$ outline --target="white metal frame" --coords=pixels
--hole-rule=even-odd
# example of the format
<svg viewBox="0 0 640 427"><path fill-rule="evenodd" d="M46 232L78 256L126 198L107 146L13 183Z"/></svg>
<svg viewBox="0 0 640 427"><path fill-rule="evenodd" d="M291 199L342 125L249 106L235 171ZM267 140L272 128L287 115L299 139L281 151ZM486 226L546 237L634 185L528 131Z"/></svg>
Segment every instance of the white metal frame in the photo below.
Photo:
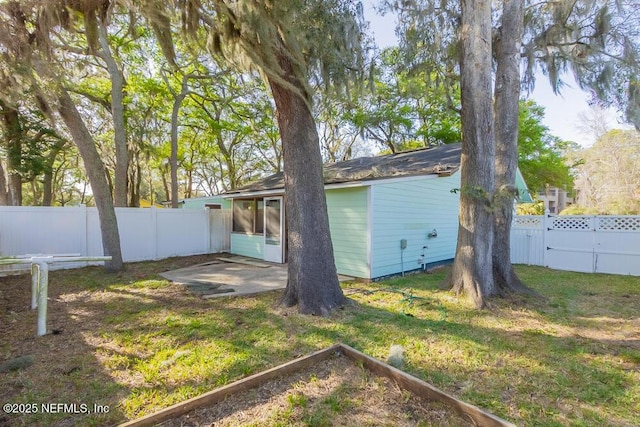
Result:
<svg viewBox="0 0 640 427"><path fill-rule="evenodd" d="M86 262L109 261L113 258L109 256L86 257L61 255L49 256L40 255L29 257L30 256L0 259L0 265L25 264L31 264L32 282L32 298L31 309L38 309L37 322L37 336L44 336L47 332L46 320L47 314L48 290L48 282L49 264L63 262Z"/></svg>

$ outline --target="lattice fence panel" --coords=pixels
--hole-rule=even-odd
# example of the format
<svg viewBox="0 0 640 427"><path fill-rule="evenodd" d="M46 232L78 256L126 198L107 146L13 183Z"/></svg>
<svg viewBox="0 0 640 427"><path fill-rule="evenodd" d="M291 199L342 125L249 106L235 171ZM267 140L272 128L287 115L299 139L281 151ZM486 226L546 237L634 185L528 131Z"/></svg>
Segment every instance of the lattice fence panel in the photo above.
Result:
<svg viewBox="0 0 640 427"><path fill-rule="evenodd" d="M640 231L640 216L599 216L597 224L597 230L610 231Z"/></svg>
<svg viewBox="0 0 640 427"><path fill-rule="evenodd" d="M552 228L555 230L591 230L591 217L579 217L563 216L553 217L552 224Z"/></svg>
<svg viewBox="0 0 640 427"><path fill-rule="evenodd" d="M542 224L544 217L542 216L514 216L513 227L518 228L531 228L535 229L542 228Z"/></svg>

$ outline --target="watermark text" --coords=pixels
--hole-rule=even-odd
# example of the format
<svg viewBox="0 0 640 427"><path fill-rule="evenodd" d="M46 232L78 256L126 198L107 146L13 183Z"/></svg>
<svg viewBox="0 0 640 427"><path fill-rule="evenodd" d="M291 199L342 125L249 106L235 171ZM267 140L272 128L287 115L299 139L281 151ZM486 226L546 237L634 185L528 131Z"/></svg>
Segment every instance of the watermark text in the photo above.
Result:
<svg viewBox="0 0 640 427"><path fill-rule="evenodd" d="M17 414L21 415L42 413L47 414L104 414L109 413L110 407L107 405L80 403L73 403L51 402L49 403L6 403L2 405L3 412L7 414Z"/></svg>

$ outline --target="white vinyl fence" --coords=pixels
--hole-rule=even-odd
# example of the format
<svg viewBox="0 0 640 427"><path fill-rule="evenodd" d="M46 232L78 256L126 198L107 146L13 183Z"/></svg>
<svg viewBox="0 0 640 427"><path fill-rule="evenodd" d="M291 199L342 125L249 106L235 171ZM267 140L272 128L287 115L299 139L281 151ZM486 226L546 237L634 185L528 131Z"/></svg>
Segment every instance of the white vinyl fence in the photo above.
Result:
<svg viewBox="0 0 640 427"><path fill-rule="evenodd" d="M620 274L640 276L640 216L553 216L548 214L541 216L515 216L511 236L511 248L512 262L525 264L546 266L555 269L583 272Z"/></svg>
<svg viewBox="0 0 640 427"><path fill-rule="evenodd" d="M231 224L231 214L229 210L159 209L153 208L116 208L123 259L126 262L162 259L170 257L221 252L229 250L229 236ZM6 257L30 254L72 254L80 256L103 256L103 250L97 208L78 207L0 207L0 257Z"/></svg>
<svg viewBox="0 0 640 427"><path fill-rule="evenodd" d="M512 262L517 263L543 266L563 270L633 275L640 276L640 216L515 216L512 229L511 242ZM231 210L196 209L116 208L124 262L155 260L169 257L223 252L230 250ZM0 257L11 257L37 254L86 256L103 256L103 251L97 209L82 207L0 207ZM78 266L70 263L52 267L57 268ZM2 271L9 270L4 265Z"/></svg>

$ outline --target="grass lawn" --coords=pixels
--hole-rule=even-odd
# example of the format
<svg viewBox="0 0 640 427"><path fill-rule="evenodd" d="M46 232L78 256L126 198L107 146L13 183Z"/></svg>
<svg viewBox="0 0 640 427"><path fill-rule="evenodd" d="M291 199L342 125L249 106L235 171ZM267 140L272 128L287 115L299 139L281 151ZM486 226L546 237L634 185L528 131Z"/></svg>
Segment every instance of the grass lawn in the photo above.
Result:
<svg viewBox="0 0 640 427"><path fill-rule="evenodd" d="M391 345L400 344L405 348L406 361L404 370L469 403L474 404L519 425L640 426L640 278L636 277L559 272L537 267L517 266L521 279L545 296L546 300L496 301L492 310L477 311L467 303L438 288L447 271L414 275L373 284L345 283L342 288L355 303L328 319L302 316L277 306L278 292L249 297L203 300L157 276L157 272L205 261L212 257L194 257L128 265L127 272L109 275L97 268L50 272L49 328L56 333L35 338L35 313L30 308L30 276L0 278L0 362L22 356L33 356L33 366L0 374L0 403L34 404L39 413L17 415L0 412L0 425L109 425L146 414L340 341L384 361ZM68 407L60 413L42 414L42 403L77 403L74 415ZM110 410L106 414L86 414L82 403L92 412L94 403Z"/></svg>

